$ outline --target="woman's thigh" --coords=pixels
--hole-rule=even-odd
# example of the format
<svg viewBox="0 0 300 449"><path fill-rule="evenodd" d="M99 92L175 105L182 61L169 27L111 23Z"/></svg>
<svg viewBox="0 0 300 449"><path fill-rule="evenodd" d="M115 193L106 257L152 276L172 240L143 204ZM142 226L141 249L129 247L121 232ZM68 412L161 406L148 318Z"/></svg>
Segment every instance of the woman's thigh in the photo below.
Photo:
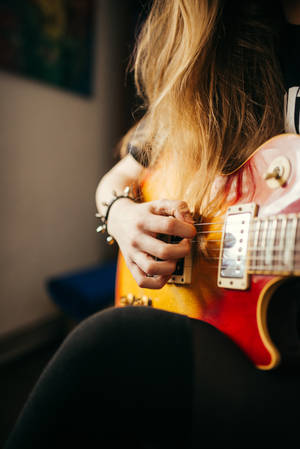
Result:
<svg viewBox="0 0 300 449"><path fill-rule="evenodd" d="M185 446L191 433L189 427L191 423L193 384L193 355L189 319L183 316L161 311L138 307L132 308L111 309L97 314L86 320L75 329L61 346L43 373L26 404L9 441L7 448L41 448L71 446L80 442L83 447L123 447L126 441L132 447L144 447L141 442L161 447L181 447Z"/></svg>
<svg viewBox="0 0 300 449"><path fill-rule="evenodd" d="M13 432L6 449L25 448L45 448L76 445L80 444L84 447L122 447L128 443L133 447L200 447L275 447L280 438L294 442L297 437L298 405L300 397L298 375L277 372L265 373L257 370L236 345L212 326L180 315L142 307L105 310L86 320L73 331L60 348L45 370L33 391Z"/></svg>

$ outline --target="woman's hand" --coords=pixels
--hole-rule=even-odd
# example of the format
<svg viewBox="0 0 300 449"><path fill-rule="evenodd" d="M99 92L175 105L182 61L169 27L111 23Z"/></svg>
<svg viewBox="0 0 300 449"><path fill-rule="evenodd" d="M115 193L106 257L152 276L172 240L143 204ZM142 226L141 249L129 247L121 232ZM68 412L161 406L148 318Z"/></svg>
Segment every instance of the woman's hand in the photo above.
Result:
<svg viewBox="0 0 300 449"><path fill-rule="evenodd" d="M128 199L120 199L111 207L108 223L108 231L118 243L120 249L133 276L140 287L144 288L159 289L163 287L175 270L178 259L185 257L189 253L191 246L191 239L195 236L196 232L190 212L186 203L182 201L166 200L159 200L143 203L135 203ZM182 237L180 243L170 244L158 239L156 234L165 234Z"/></svg>

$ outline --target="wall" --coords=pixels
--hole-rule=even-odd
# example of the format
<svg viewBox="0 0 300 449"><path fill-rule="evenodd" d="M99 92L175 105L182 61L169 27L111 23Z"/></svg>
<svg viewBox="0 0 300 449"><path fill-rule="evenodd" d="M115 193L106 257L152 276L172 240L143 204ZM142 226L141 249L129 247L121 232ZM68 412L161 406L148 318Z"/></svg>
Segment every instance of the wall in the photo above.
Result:
<svg viewBox="0 0 300 449"><path fill-rule="evenodd" d="M90 265L106 258L108 250L95 231L96 227L94 197L97 181L113 162L113 147L117 141L122 127L122 82L124 75L121 69L120 46L123 41L122 26L116 33L118 17L114 15L115 1L102 0L97 16L95 56L95 96L90 100L31 81L0 72L0 200L1 208L0 233L0 337L9 333L56 314L56 310L45 292L45 279L50 276Z"/></svg>

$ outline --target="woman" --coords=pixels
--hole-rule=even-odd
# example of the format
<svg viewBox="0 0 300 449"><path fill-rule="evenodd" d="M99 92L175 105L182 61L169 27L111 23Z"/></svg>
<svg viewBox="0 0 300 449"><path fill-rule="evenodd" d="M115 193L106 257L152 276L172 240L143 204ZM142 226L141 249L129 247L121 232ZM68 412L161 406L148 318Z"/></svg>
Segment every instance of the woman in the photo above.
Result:
<svg viewBox="0 0 300 449"><path fill-rule="evenodd" d="M238 167L265 140L284 131L284 95L289 89L299 85L300 71L295 69L294 51L297 56L299 44L300 5L298 1L250 1L244 2L224 0L155 0L138 40L135 62L135 76L138 92L144 101L145 117L125 136L122 147L123 159L101 180L96 193L97 207L110 236L116 240L131 272L139 286L154 289L162 288L174 271L177 260L188 255L195 232L194 218L218 208L223 199L222 190L215 199L212 189L214 177ZM278 371L260 372L235 345L217 330L205 323L180 315L141 307L114 309L97 314L80 325L63 344L39 380L5 448L68 447L79 444L83 447L122 447L129 444L133 447L275 447L297 442L297 408L300 397L298 374ZM136 193L145 173L151 167L161 188L162 199L150 202L137 202L123 196L126 186L133 186ZM286 93L286 107L292 120L286 123L286 129L296 132L297 94L293 105ZM182 237L179 243L169 244L157 238L158 233Z"/></svg>

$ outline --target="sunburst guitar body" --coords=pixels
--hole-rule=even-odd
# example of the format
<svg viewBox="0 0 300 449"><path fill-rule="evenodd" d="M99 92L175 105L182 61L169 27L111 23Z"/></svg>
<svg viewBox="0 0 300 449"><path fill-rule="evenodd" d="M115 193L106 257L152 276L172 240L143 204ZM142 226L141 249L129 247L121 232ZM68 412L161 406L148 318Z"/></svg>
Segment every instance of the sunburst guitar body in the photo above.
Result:
<svg viewBox="0 0 300 449"><path fill-rule="evenodd" d="M284 285L289 285L300 273L300 135L286 134L274 137L258 148L242 167L228 176L223 176L216 180L216 190L221 185L228 193L223 212L214 217L204 217L196 224L197 234L190 255L178 263L175 273L167 284L160 290L141 289L136 283L121 254L119 254L116 287L116 306L128 306L143 305L186 315L209 323L231 338L259 368L267 370L276 367L289 351L300 355L297 328L297 317L295 292L278 295ZM158 186L151 182L151 175L144 187L144 200L149 201L161 198Z"/></svg>

